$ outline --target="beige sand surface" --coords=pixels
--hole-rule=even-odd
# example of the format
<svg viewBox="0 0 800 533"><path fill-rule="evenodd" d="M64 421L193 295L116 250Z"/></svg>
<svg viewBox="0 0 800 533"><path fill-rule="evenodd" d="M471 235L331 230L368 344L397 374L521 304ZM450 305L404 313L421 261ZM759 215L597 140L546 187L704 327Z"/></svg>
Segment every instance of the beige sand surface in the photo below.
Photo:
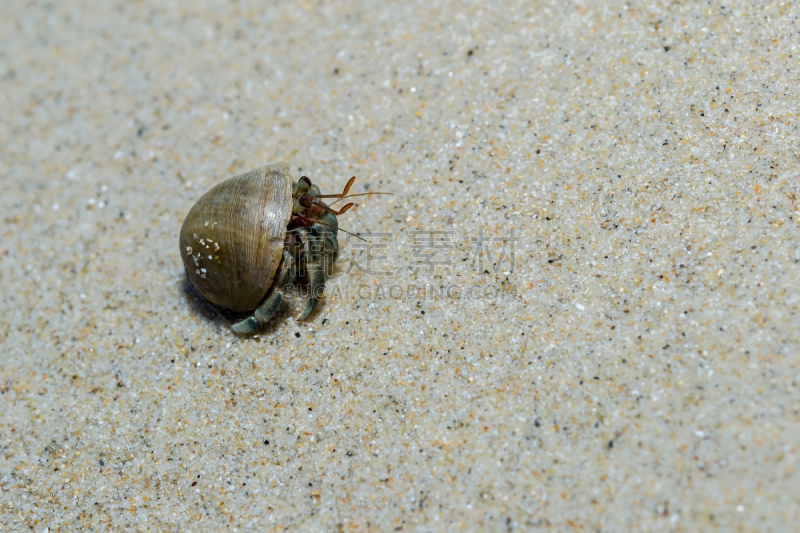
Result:
<svg viewBox="0 0 800 533"><path fill-rule="evenodd" d="M0 216L0 453L0 531L134 530L139 531L444 531L789 531L797 527L800 348L800 8L793 2L655 2L287 1L8 2L0 19ZM295 321L305 302L294 300L258 338L238 338L228 330L233 314L211 307L187 285L177 245L181 221L193 202L218 180L279 160L335 193L355 174L354 192L385 190L395 195L364 197L339 222L348 231L381 233L368 247L341 234L342 251L322 308L306 324Z"/></svg>

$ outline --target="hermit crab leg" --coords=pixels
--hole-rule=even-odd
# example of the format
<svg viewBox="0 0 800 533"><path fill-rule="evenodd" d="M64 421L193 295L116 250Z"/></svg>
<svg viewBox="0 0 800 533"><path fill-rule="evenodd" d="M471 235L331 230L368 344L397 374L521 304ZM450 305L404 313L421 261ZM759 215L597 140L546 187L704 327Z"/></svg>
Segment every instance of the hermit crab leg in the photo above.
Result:
<svg viewBox="0 0 800 533"><path fill-rule="evenodd" d="M259 330L268 322L272 319L277 312L284 297L283 288L292 281L292 274L294 271L294 259L288 251L284 250L281 264L280 264L277 277L270 289L266 298L256 309L253 315L233 325L232 329L235 333L247 335L254 333Z"/></svg>
<svg viewBox="0 0 800 533"><path fill-rule="evenodd" d="M325 272L321 261L322 249L322 240L312 231L305 230L300 232L302 240L304 244L304 252L306 259L306 267L309 283L309 289L310 293L308 302L304 311L299 318L300 321L307 319L312 313L316 307L320 296L324 293L325 279Z"/></svg>
<svg viewBox="0 0 800 533"><path fill-rule="evenodd" d="M311 218L298 215L294 215L292 219L293 221L298 220L306 224L313 225L318 224L336 230L340 231L357 238L365 242L369 242L356 234L348 231L336 226L322 222L318 220ZM291 232L289 233L299 231L305 228L297 228L288 231Z"/></svg>

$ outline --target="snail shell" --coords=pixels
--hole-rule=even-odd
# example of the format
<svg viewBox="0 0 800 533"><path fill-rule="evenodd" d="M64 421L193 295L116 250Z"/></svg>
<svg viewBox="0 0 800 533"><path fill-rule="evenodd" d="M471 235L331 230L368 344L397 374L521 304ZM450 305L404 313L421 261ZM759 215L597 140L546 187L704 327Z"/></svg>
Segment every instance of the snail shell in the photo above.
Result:
<svg viewBox="0 0 800 533"><path fill-rule="evenodd" d="M282 256L285 236L293 208L293 183L287 165L279 162L231 178L213 187L198 200L187 214L180 232L180 250L189 279L201 294L216 305L239 312L251 311L262 301L271 285Z"/></svg>

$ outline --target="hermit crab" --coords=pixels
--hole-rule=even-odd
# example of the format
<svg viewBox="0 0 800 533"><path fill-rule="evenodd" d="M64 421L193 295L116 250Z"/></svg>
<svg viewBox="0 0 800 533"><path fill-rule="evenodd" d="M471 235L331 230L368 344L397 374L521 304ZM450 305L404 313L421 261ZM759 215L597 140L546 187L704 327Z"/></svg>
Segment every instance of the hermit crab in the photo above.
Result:
<svg viewBox="0 0 800 533"><path fill-rule="evenodd" d="M307 281L309 296L305 309L299 319L304 320L310 316L324 292L326 274L330 273L339 251L337 217L353 206L351 202L336 210L324 203L321 198L335 198L339 200L359 195L347 195L356 177L349 180L342 193L322 195L318 186L305 176L294 182L286 164L276 163L236 176L218 184L203 195L188 212L180 232L179 246L189 280L202 295L214 304L238 312L255 311L251 316L233 325L233 331L240 334L255 333L276 314L284 297L284 291L300 277Z"/></svg>

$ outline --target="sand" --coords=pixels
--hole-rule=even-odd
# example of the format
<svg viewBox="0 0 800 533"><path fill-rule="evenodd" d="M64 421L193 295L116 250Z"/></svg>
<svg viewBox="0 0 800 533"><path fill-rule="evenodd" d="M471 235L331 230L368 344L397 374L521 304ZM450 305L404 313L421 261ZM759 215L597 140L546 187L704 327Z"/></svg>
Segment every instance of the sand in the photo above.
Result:
<svg viewBox="0 0 800 533"><path fill-rule="evenodd" d="M0 21L1 169L0 316L0 531L274 531L789 531L797 524L800 337L799 18L792 3L467 2L222 2L183 0L172 2L14 3ZM183 218L196 199L218 181L272 162L287 162L296 176L307 175L326 192L338 192L356 175L352 192L387 191L395 196L364 196L338 221L343 230L371 235L369 245L340 233L340 254L320 308L306 323L296 321L306 302L295 293L266 330L251 338L233 335L229 324L242 317L209 305L186 281L177 240Z"/></svg>

